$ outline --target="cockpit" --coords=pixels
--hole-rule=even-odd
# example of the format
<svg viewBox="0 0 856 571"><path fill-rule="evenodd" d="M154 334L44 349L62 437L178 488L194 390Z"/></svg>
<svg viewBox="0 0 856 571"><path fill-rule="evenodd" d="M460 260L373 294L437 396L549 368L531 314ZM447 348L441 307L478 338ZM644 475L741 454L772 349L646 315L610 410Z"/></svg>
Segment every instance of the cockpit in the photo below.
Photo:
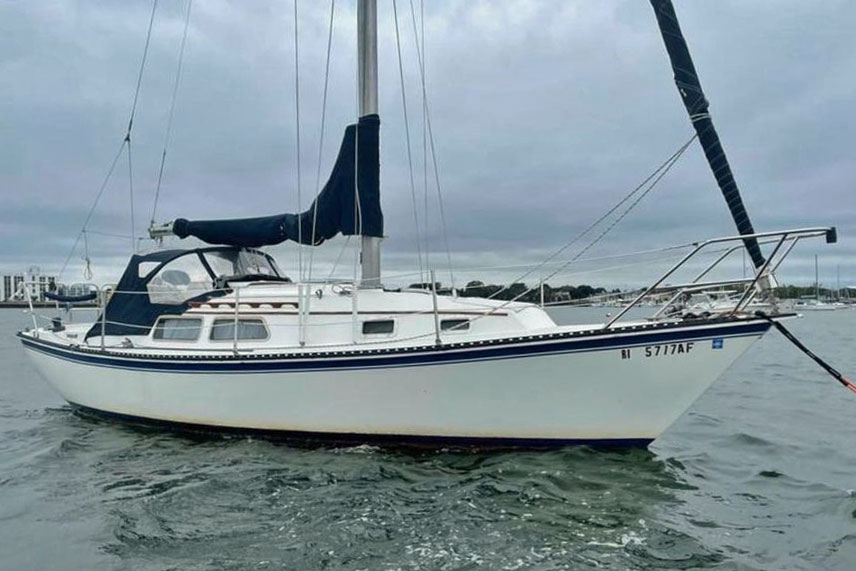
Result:
<svg viewBox="0 0 856 571"><path fill-rule="evenodd" d="M150 301L157 304L182 304L188 300L214 290L225 289L229 282L244 281L278 281L287 282L291 280L282 274L272 257L258 250L232 247L222 248L215 247L187 251L165 262L141 262L138 267L138 277L144 280Z"/></svg>
<svg viewBox="0 0 856 571"><path fill-rule="evenodd" d="M248 248L219 246L184 250L158 250L133 256L109 300L101 323L93 326L87 334L87 338L98 334L103 330L106 335L137 335L146 333L160 315L177 315L185 311L190 300L211 298L224 295L230 283L254 281L290 282L291 280L280 271L272 257L259 250Z"/></svg>

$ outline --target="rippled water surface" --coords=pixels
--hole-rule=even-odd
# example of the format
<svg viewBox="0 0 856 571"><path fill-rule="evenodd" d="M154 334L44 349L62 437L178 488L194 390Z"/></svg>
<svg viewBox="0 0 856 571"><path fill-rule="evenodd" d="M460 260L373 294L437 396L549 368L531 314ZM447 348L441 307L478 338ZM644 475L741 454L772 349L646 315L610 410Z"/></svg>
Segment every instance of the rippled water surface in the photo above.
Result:
<svg viewBox="0 0 856 571"><path fill-rule="evenodd" d="M773 331L760 341L648 450L600 451L582 447L542 452L467 453L443 451L410 452L369 447L307 449L247 438L195 439L83 418L72 413L29 366L12 333L28 323L18 310L0 311L0 569L188 569L378 569L856 569L856 399ZM842 371L856 374L856 310L814 314L788 324L798 336ZM601 309L557 310L557 321L598 320Z"/></svg>

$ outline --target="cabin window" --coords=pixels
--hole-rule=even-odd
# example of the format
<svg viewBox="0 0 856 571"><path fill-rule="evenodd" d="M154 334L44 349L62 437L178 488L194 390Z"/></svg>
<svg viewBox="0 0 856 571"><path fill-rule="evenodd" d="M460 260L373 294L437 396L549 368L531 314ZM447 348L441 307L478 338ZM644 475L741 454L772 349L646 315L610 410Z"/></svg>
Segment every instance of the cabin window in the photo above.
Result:
<svg viewBox="0 0 856 571"><path fill-rule="evenodd" d="M156 268L161 264L158 262L145 261L138 264L138 277L143 278L147 276Z"/></svg>
<svg viewBox="0 0 856 571"><path fill-rule="evenodd" d="M254 318L253 319L241 318L238 321L237 340L266 340L269 336L267 328L263 320ZM216 319L213 324L210 335L210 340L215 341L233 341L235 338L235 319Z"/></svg>
<svg viewBox="0 0 856 571"><path fill-rule="evenodd" d="M389 335L393 333L394 329L394 320L391 319L387 320L380 320L364 321L362 324L362 331L363 335Z"/></svg>
<svg viewBox="0 0 856 571"><path fill-rule="evenodd" d="M241 268L243 274L256 274L276 277L280 275L277 270L271 259L269 259L261 253L253 250L240 250L238 256L238 262Z"/></svg>
<svg viewBox="0 0 856 571"><path fill-rule="evenodd" d="M203 255L213 272L215 276L219 277L224 276L233 276L237 274L236 263L236 253L228 251L224 252L214 251L209 252L204 252Z"/></svg>
<svg viewBox="0 0 856 571"><path fill-rule="evenodd" d="M194 341L198 339L201 328L202 320L198 318L162 318L156 323L153 334L153 339L160 340L185 341Z"/></svg>
<svg viewBox="0 0 856 571"><path fill-rule="evenodd" d="M205 259L217 277L227 277L249 275L258 275L276 277L282 276L273 260L260 252L253 250L224 250L222 251L210 251L202 253Z"/></svg>
<svg viewBox="0 0 856 571"><path fill-rule="evenodd" d="M470 319L445 319L441 321L441 330L444 331L458 332L459 331L465 331L469 330L470 326Z"/></svg>
<svg viewBox="0 0 856 571"><path fill-rule="evenodd" d="M151 303L179 305L190 299L212 290L212 279L197 255L193 253L178 258L168 263L157 272L147 284L147 289Z"/></svg>

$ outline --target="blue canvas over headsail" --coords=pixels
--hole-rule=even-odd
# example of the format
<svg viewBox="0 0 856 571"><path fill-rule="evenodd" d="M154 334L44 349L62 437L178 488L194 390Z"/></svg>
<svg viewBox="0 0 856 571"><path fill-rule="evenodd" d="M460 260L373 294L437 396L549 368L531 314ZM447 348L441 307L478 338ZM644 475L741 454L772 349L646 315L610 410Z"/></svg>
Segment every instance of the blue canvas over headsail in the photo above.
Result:
<svg viewBox="0 0 856 571"><path fill-rule="evenodd" d="M173 232L181 238L192 236L211 244L252 247L278 244L287 240L298 241L304 244L318 245L338 234L383 237L383 216L380 205L379 178L379 115L373 114L361 117L356 125L349 125L346 129L340 150L329 179L316 200L306 211L296 214L288 213L256 218L193 221L182 218L176 219L173 224Z"/></svg>

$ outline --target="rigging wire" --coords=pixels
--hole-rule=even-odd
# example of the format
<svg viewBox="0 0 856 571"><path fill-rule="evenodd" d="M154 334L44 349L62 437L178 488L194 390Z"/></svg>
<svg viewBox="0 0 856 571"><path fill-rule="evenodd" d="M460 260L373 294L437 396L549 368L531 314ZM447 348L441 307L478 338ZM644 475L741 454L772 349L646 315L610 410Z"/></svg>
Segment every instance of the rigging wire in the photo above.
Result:
<svg viewBox="0 0 856 571"><path fill-rule="evenodd" d="M423 186L424 217L424 227L425 235L424 239L425 249L425 266L430 268L429 257L429 239L428 235L429 219L428 165L427 150L427 108L426 104L425 91L422 91L422 142ZM420 0L421 51L422 57L419 63L422 82L425 83L425 64L426 60L425 41L425 31L424 0ZM411 2L411 12L413 12L412 1Z"/></svg>
<svg viewBox="0 0 856 571"><path fill-rule="evenodd" d="M624 211L616 222L595 238L581 251L553 272L541 280L538 285L526 289L519 294L501 304L494 307L485 313L472 318L472 322L488 317L505 308L536 289L548 279L562 272L572 263L599 241L622 219L637 205L642 198L650 192L674 165L697 136L694 135L659 168L646 179L652 181L646 190ZM645 184L644 182L609 211L614 212L620 204L625 202ZM589 228L593 227L605 218L608 214L602 217ZM414 337L426 337L428 334ZM653 176L660 171L658 176ZM507 285L503 290L508 290Z"/></svg>
<svg viewBox="0 0 856 571"><path fill-rule="evenodd" d="M107 232L94 230L90 229L86 229L84 234L91 235L95 235L109 237L125 239L129 239L130 237L129 235L117 233ZM86 237L84 235L84 240ZM84 243L85 247L87 245Z"/></svg>
<svg viewBox="0 0 856 571"><path fill-rule="evenodd" d="M130 213L131 244L132 248L131 251L132 255L136 253L135 215L134 208L133 170L132 165L131 139L128 136L127 141L128 173L129 175L129 191Z"/></svg>
<svg viewBox="0 0 856 571"><path fill-rule="evenodd" d="M294 47L295 81L295 116L296 120L295 124L296 136L296 167L298 227L298 274L301 280L303 279L303 272L302 255L303 251L302 236L302 217L300 214L302 208L301 193L301 156L300 133L300 92L299 69L298 4L298 0L294 0L293 4L294 8Z"/></svg>
<svg viewBox="0 0 856 571"><path fill-rule="evenodd" d="M436 152L430 115L427 111L427 101L426 104L426 116L428 131L428 138L432 159L432 163L437 193L439 210L443 239L445 248L451 288L454 290L455 286L454 272L451 258L445 212L440 183Z"/></svg>
<svg viewBox="0 0 856 571"><path fill-rule="evenodd" d="M687 249L696 245L696 243L686 243L665 247L592 257L577 259L578 264L582 264L627 258L637 258L643 256L668 253ZM568 260L559 260L559 261L534 264L519 264L511 265L470 267L460 271L468 273L494 271L505 271L535 268L541 266L557 266L567 264ZM409 272L387 276L391 279L397 279L416 276L417 272ZM713 249L708 252L698 253L699 256L718 254L728 250L728 248ZM671 256L654 256L652 260L667 259ZM584 272L593 271L600 271L599 267L591 270L584 270ZM469 288L465 286L457 289L461 291ZM625 267L622 265L610 266L616 268ZM625 265L631 265L636 262L632 262ZM643 263L649 263L649 259Z"/></svg>
<svg viewBox="0 0 856 571"><path fill-rule="evenodd" d="M153 0L152 9L142 58L134 95L126 136L128 159L129 187L131 239L132 254L136 253L135 215L134 206L132 156L131 133L140 91L144 71L148 53L158 0Z"/></svg>
<svg viewBox="0 0 856 571"><path fill-rule="evenodd" d="M597 243L626 217L641 201L659 182L672 167L695 139L698 137L694 135L682 146L668 165L656 178L647 189L643 192L606 228L579 253L582 255Z"/></svg>
<svg viewBox="0 0 856 571"><path fill-rule="evenodd" d="M407 154L409 169L409 174L415 229L417 254L420 278L420 282L424 282L423 268L420 241L419 217L418 216L412 154L411 147L411 139L407 107L405 83L403 68L400 37L397 10L397 0L393 0L393 11L395 27L395 32L399 71L406 139Z"/></svg>
<svg viewBox="0 0 856 571"><path fill-rule="evenodd" d="M311 240L313 246L315 246L315 240L317 220L318 199L321 191L321 173L326 120L327 102L332 43L334 24L335 4L335 0L331 0L325 69L324 82L322 101L322 108L316 179L316 185L315 199L313 203L312 233ZM313 262L315 247L309 249L308 276L308 280L311 281L312 277Z"/></svg>
<svg viewBox="0 0 856 571"><path fill-rule="evenodd" d="M542 283L563 271L603 238L646 196L673 167L697 136L695 134L685 143L662 165L645 180L651 180L649 186L622 212L618 218L573 257L554 271L541 279L539 283ZM606 214L584 231L580 237L593 228L618 208L622 204L631 198L646 182L642 184L624 198ZM490 313L505 307L532 291L536 288L532 287L494 309Z"/></svg>
<svg viewBox="0 0 856 571"><path fill-rule="evenodd" d="M597 242L621 220L654 186L671 167L674 163L698 136L694 135L680 147L641 182L617 203L601 216L582 231L550 255L534 268L518 277L514 282L520 282L538 270L561 254L588 234L616 211L653 180L654 182L630 207L617 221L576 256L566 263L570 263L574 261ZM493 298L504 290L500 290L489 297ZM546 281L546 277L539 281ZM655 178L661 173L659 178Z"/></svg>
<svg viewBox="0 0 856 571"><path fill-rule="evenodd" d="M354 167L353 171L354 183L354 200L355 204L354 209L354 226L357 235L361 236L360 243L357 247L357 251L353 268L353 279L356 289L358 282L358 269L360 265L362 250L362 243L361 228L362 222L361 205L358 170L359 160L359 123L361 107L361 89L362 79L360 75L359 64L355 72L355 84L358 88L354 90L355 98L355 110L354 157ZM360 55L361 51L360 38L358 33L356 39L356 53Z"/></svg>
<svg viewBox="0 0 856 571"><path fill-rule="evenodd" d="M455 288L454 274L449 245L445 212L439 175L439 170L427 95L424 59L422 53L422 49L418 47L417 52L418 64L420 71L420 76L423 104L424 122L426 128L428 146L430 150L437 194L442 234L445 248L451 287ZM420 37L424 49L424 10L422 14L422 35L419 34L413 1L410 1L412 26L417 46L420 46ZM426 179L426 194L427 192L427 177Z"/></svg>
<svg viewBox="0 0 856 571"><path fill-rule="evenodd" d="M332 279L333 276L339 264L341 259L349 244L351 237L352 236L348 235L336 259L328 276L328 280Z"/></svg>
<svg viewBox="0 0 856 571"><path fill-rule="evenodd" d="M129 176L131 172L130 144L132 128L140 92L142 79L148 52L158 0L153 0L152 8L142 57L126 133L97 194L71 249L64 262L58 275L58 279L61 278L76 250L81 238L86 230L88 225L114 171L121 155L127 145L129 156ZM131 200L132 206L131 210L132 242L135 242L134 233L133 208L133 181L131 176L130 184L131 188ZM131 248L136 248L134 243Z"/></svg>
<svg viewBox="0 0 856 571"><path fill-rule="evenodd" d="M87 229L87 227L93 215L99 201L104 192L111 177L124 150L127 141L123 139L118 151L114 157L110 167L88 212L81 229L77 236L73 245L64 262L58 275L58 279L62 277L80 241Z"/></svg>
<svg viewBox="0 0 856 571"><path fill-rule="evenodd" d="M135 115L144 70L150 43L151 36L158 0L153 0L153 4L145 42L144 50L141 62L136 85L135 93L133 101L127 130L126 138L130 139L131 132Z"/></svg>
<svg viewBox="0 0 856 571"><path fill-rule="evenodd" d="M188 32L192 4L193 0L188 0L185 16L183 32L180 47L176 73L174 81L163 147L151 217L150 226L154 226L159 197L161 189L168 144L170 140L178 89L183 66L183 60Z"/></svg>

